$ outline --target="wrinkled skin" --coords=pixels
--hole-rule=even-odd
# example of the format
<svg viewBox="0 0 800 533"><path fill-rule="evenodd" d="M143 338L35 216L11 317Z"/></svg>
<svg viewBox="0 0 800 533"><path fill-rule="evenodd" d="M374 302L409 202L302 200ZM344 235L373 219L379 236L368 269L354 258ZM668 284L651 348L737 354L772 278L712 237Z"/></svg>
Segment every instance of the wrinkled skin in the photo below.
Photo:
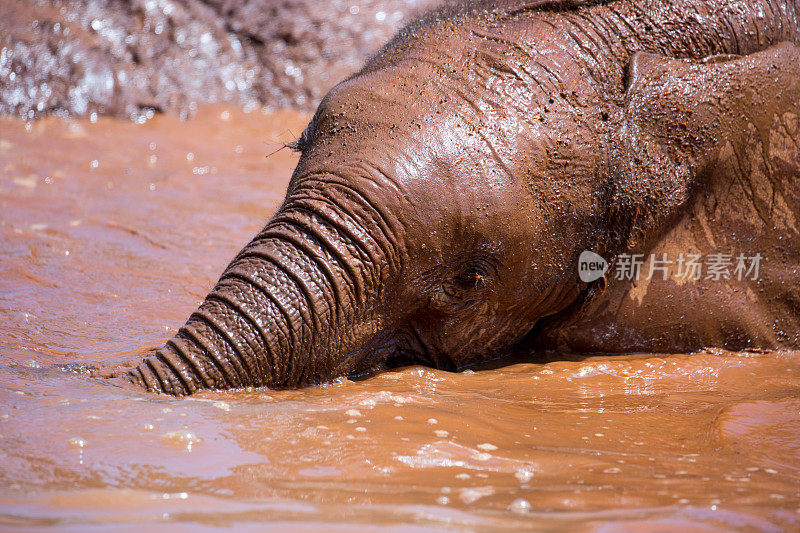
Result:
<svg viewBox="0 0 800 533"><path fill-rule="evenodd" d="M172 341L128 373L126 378L152 391L181 395L203 389L253 386L294 387L370 370L386 363L419 362L450 369L497 357L523 342L528 348L602 352L695 350L709 345L736 349L799 346L798 255L800 100L800 2L771 0L543 2L507 0L433 14L405 29L359 72L338 85L322 100L313 120L295 146L302 154L280 210L228 266L215 288ZM593 250L611 261L629 253L760 253L764 258L759 280L616 280L613 270L588 285L579 280L576 261L583 250Z"/></svg>

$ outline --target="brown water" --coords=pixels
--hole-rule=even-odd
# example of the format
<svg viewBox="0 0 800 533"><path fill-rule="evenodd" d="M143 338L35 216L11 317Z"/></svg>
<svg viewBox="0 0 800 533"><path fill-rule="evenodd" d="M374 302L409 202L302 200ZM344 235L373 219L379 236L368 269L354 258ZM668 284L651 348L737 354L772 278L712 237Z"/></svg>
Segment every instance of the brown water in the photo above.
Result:
<svg viewBox="0 0 800 533"><path fill-rule="evenodd" d="M140 530L143 524L180 524L191 530L229 527L299 531L391 528L404 531L459 530L723 531L732 529L774 531L800 529L800 353L734 353L714 351L692 355L601 357L536 364L529 363L455 374L416 367L305 390L204 393L188 399L172 399L121 389L85 375L58 370L55 364L117 364L169 338L207 292L227 262L279 204L296 157L287 150L265 157L301 130L307 117L207 109L189 123L162 116L141 125L101 118L95 123L48 119L30 124L0 120L0 523L0 528L19 526Z"/></svg>

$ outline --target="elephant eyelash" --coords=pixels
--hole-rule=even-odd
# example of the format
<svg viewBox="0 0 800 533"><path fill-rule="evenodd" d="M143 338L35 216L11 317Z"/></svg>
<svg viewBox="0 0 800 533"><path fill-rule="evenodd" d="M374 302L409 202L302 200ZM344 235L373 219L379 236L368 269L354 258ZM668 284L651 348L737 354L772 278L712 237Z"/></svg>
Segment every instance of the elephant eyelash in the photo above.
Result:
<svg viewBox="0 0 800 533"><path fill-rule="evenodd" d="M315 124L313 120L310 123L296 140L283 145L295 152L304 153L308 150L313 142L313 133Z"/></svg>
<svg viewBox="0 0 800 533"><path fill-rule="evenodd" d="M454 276L454 281L461 287L467 289L477 289L485 287L487 274L483 269L475 267L460 273Z"/></svg>

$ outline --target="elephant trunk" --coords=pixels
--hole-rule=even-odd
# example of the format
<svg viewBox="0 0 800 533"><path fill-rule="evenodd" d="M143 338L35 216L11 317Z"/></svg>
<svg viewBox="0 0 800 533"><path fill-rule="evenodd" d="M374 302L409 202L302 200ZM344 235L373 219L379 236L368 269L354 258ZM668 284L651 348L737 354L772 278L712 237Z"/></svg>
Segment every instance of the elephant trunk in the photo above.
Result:
<svg viewBox="0 0 800 533"><path fill-rule="evenodd" d="M282 388L323 381L345 374L364 361L353 355L366 337L376 332L379 323L370 314L378 287L381 246L365 231L363 222L335 202L305 197L288 202L229 265L214 288L177 334L163 347L128 373L128 379L151 391L184 396L203 389L224 389L263 386Z"/></svg>

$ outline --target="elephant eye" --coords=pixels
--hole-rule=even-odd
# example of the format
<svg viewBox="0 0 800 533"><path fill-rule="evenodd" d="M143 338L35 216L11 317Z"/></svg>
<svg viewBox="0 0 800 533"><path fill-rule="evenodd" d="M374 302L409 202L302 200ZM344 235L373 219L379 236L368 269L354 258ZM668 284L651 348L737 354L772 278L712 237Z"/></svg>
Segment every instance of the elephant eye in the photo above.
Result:
<svg viewBox="0 0 800 533"><path fill-rule="evenodd" d="M436 292L432 301L434 305L446 310L451 309L455 306L465 305L479 300L482 293L489 286L496 273L495 265L485 260L477 259L461 263L450 276L445 279L441 286L441 291Z"/></svg>
<svg viewBox="0 0 800 533"><path fill-rule="evenodd" d="M471 261L461 265L459 269L453 277L454 286L462 290L475 290L485 288L487 281L487 277L489 273L489 267L482 261Z"/></svg>

